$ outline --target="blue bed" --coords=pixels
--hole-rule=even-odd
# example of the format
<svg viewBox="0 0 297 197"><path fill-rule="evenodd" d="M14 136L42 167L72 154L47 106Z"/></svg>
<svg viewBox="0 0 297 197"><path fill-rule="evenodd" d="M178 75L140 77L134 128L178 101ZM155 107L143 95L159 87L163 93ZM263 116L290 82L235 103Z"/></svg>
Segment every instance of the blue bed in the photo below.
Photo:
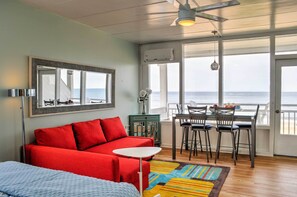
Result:
<svg viewBox="0 0 297 197"><path fill-rule="evenodd" d="M68 196L75 197L140 197L139 193L135 187L131 184L125 183L120 183L82 176L66 172L41 168L13 161L9 161L0 163L0 197L5 197L9 196L18 197L66 197Z"/></svg>

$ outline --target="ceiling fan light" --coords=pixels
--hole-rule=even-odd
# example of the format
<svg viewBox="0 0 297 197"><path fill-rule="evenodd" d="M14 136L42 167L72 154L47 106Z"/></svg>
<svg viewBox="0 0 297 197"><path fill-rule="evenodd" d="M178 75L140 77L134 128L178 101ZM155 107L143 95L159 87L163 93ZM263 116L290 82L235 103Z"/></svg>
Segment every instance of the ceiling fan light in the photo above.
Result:
<svg viewBox="0 0 297 197"><path fill-rule="evenodd" d="M180 19L182 20L178 20L177 23L182 26L191 26L195 24L195 20L191 19Z"/></svg>

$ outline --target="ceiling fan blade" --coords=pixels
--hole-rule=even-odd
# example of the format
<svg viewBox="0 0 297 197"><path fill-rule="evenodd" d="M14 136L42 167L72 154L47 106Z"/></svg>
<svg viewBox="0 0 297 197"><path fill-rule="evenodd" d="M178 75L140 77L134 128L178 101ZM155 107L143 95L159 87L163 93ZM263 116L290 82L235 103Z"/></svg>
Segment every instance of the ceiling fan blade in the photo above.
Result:
<svg viewBox="0 0 297 197"><path fill-rule="evenodd" d="M168 0L166 1L172 4L177 8L180 8L181 7L186 10L189 10L189 8L188 8L178 0Z"/></svg>
<svg viewBox="0 0 297 197"><path fill-rule="evenodd" d="M212 15L204 13L196 13L196 15L195 13L196 17L198 17L206 19L220 22L224 22L224 21L228 20L228 19L217 16Z"/></svg>
<svg viewBox="0 0 297 197"><path fill-rule="evenodd" d="M171 24L170 26L177 26L176 22L178 19L177 17Z"/></svg>
<svg viewBox="0 0 297 197"><path fill-rule="evenodd" d="M241 3L237 0L230 0L232 1L228 1L214 4L198 7L194 9L196 12L200 12L212 10L217 9L233 6L239 5Z"/></svg>
<svg viewBox="0 0 297 197"><path fill-rule="evenodd" d="M196 0L192 0L192 2L197 6L195 7L200 7L197 1Z"/></svg>
<svg viewBox="0 0 297 197"><path fill-rule="evenodd" d="M146 15L154 15L167 14L175 14L179 13L176 11L174 12L158 12L150 13L146 13Z"/></svg>

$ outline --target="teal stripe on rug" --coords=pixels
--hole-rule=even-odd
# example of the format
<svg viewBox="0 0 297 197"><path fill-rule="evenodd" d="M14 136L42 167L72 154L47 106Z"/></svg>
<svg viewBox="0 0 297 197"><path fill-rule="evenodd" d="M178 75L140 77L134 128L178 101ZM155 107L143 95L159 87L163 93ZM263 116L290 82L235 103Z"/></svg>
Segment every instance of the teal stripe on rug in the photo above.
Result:
<svg viewBox="0 0 297 197"><path fill-rule="evenodd" d="M193 165L185 165L179 172L180 176L186 178L194 178L206 180L217 180L220 175L220 174L222 171L222 169L221 168L205 166Z"/></svg>
<svg viewBox="0 0 297 197"><path fill-rule="evenodd" d="M175 177L175 175L173 174L162 174L151 172L149 175L149 187L146 189L148 190L152 189L154 187L158 184L160 183L164 183L164 184L168 182L170 179Z"/></svg>
<svg viewBox="0 0 297 197"><path fill-rule="evenodd" d="M162 196L178 197L191 196L205 196L209 195L214 197L218 197L222 185L225 180L230 169L229 167L216 166L208 165L204 165L174 162L168 162L162 161L154 160L150 163L151 165L151 171L149 175L149 186L144 192L144 196L147 197L155 196L157 194L162 194Z"/></svg>
<svg viewBox="0 0 297 197"><path fill-rule="evenodd" d="M222 171L222 168L209 166L197 165L188 164L178 170L174 170L169 174L163 174L152 172L149 175L149 186L147 189L149 190L156 186L157 184L161 183L165 184L166 183L172 178L177 177L189 179L195 178L204 180L213 181L218 179Z"/></svg>
<svg viewBox="0 0 297 197"><path fill-rule="evenodd" d="M207 180L217 180L220 175L222 171L222 170L223 169L219 168L212 167L210 171L208 173L205 178Z"/></svg>

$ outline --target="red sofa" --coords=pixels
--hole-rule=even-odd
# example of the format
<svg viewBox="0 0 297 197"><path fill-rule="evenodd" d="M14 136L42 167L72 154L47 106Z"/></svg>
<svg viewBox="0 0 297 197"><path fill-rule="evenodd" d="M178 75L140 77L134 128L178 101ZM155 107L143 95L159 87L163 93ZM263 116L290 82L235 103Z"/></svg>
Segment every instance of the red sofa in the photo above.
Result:
<svg viewBox="0 0 297 197"><path fill-rule="evenodd" d="M135 185L139 190L139 180L138 176L139 166L139 159L120 157L112 153L113 149L132 147L154 146L154 142L152 138L128 136L119 117L81 122L71 124L53 128L36 129L34 133L37 141L33 144L26 145L27 163L37 166L53 169L66 171L81 175L119 182L127 182ZM148 188L148 177L150 170L150 164L146 161L142 161L143 171L143 189Z"/></svg>

